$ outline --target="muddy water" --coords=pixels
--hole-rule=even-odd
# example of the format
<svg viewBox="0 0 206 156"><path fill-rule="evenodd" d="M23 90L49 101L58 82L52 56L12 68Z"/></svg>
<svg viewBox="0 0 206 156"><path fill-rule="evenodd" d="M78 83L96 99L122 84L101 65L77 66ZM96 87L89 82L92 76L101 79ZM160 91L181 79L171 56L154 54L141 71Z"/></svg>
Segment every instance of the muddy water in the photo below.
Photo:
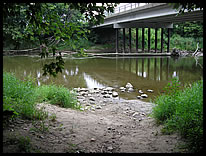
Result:
<svg viewBox="0 0 206 156"><path fill-rule="evenodd" d="M150 96L145 100L153 99L154 97L162 92L162 90L166 85L174 76L178 77L181 83L190 83L199 80L203 78L203 69L198 65L194 59L189 57L185 58L174 59L169 57L149 57L127 58L97 58L71 59L65 59L65 68L62 74L60 74L55 78L48 76L42 76L43 73L42 68L43 63L47 62L47 60L43 60L38 57L14 56L3 56L3 71L12 72L19 78L22 79L27 76L30 75L35 78L38 85L47 84L53 84L62 85L68 88L80 87L91 88L98 88L110 86L115 88L119 93L121 98L128 99L136 99L136 96L140 94L137 92L127 93L123 93L119 91L119 87L125 86L128 81L133 85L135 89L141 89L144 93L148 88L155 91L152 93L146 93ZM199 61L202 66L203 64L203 59L201 57Z"/></svg>

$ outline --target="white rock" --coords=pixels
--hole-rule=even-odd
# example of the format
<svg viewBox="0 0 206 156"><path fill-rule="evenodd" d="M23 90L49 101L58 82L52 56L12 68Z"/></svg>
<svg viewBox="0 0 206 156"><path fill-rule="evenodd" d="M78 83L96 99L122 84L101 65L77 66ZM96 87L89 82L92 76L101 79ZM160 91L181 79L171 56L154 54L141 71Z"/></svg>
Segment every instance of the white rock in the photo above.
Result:
<svg viewBox="0 0 206 156"><path fill-rule="evenodd" d="M118 88L121 90L125 90L127 88L123 87Z"/></svg>
<svg viewBox="0 0 206 156"><path fill-rule="evenodd" d="M97 140L95 138L91 138L90 141L93 142Z"/></svg>
<svg viewBox="0 0 206 156"><path fill-rule="evenodd" d="M80 88L80 92L84 91L88 91L88 88Z"/></svg>
<svg viewBox="0 0 206 156"><path fill-rule="evenodd" d="M143 91L141 90L137 91L141 94L143 94Z"/></svg>
<svg viewBox="0 0 206 156"><path fill-rule="evenodd" d="M138 114L140 113L136 112L131 116L136 117L140 115Z"/></svg>
<svg viewBox="0 0 206 156"><path fill-rule="evenodd" d="M141 97L146 98L149 96L146 94L142 94Z"/></svg>
<svg viewBox="0 0 206 156"><path fill-rule="evenodd" d="M113 150L113 148L114 147L110 146L106 148L109 150Z"/></svg>
<svg viewBox="0 0 206 156"><path fill-rule="evenodd" d="M108 94L103 95L104 98L108 98L112 97Z"/></svg>
<svg viewBox="0 0 206 156"><path fill-rule="evenodd" d="M150 89L149 89L146 91L152 93L154 91Z"/></svg>
<svg viewBox="0 0 206 156"><path fill-rule="evenodd" d="M133 88L132 84L131 83L127 83L126 86L126 88Z"/></svg>
<svg viewBox="0 0 206 156"><path fill-rule="evenodd" d="M114 91L113 91L112 95L113 97L117 97L118 95L118 93Z"/></svg>
<svg viewBox="0 0 206 156"><path fill-rule="evenodd" d="M103 90L109 91L113 91L115 89L111 87L108 87Z"/></svg>
<svg viewBox="0 0 206 156"><path fill-rule="evenodd" d="M135 90L132 88L128 88L128 92L133 92Z"/></svg>
<svg viewBox="0 0 206 156"><path fill-rule="evenodd" d="M143 97L139 96L136 97L139 99L143 99Z"/></svg>
<svg viewBox="0 0 206 156"><path fill-rule="evenodd" d="M96 109L102 109L102 108L99 104L98 106L97 104Z"/></svg>

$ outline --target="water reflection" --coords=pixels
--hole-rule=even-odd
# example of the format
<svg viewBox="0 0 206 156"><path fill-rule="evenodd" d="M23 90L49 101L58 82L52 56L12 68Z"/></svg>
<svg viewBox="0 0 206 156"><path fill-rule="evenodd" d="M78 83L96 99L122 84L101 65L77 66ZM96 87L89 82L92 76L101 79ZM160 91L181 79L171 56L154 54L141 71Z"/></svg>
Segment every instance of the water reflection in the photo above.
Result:
<svg viewBox="0 0 206 156"><path fill-rule="evenodd" d="M154 89L154 95L159 92L161 92L162 88L175 76L179 78L180 82L184 83L193 82L202 79L203 75L203 71L200 67L196 65L196 61L192 58L183 58L176 60L169 57L159 57L117 58L107 58L69 59L65 60L65 66L63 71L60 75L59 73L56 78L49 76L42 76L43 73L42 68L43 60L35 61L40 58L23 57L19 56L17 57L13 57L3 56L3 71L14 72L17 77L24 80L24 77L30 75L36 79L38 85L47 84L53 83L58 85L62 85L68 88L80 87L97 88L107 86L111 86L117 88L123 86L128 82L132 83L135 86L133 87L144 90L149 89ZM122 94L122 97L131 99L137 96L135 93L126 96ZM202 66L203 63L203 59L201 57L199 61Z"/></svg>
<svg viewBox="0 0 206 156"><path fill-rule="evenodd" d="M96 80L95 80L90 76L85 73L83 73L85 81L86 81L87 87L88 88L101 88L105 87L105 86L101 84Z"/></svg>

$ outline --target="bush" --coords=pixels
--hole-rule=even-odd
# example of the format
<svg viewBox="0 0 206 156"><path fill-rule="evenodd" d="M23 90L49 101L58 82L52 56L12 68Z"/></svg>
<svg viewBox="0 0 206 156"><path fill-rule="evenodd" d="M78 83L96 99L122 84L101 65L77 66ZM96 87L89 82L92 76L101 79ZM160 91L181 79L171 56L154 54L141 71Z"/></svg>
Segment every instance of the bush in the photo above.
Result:
<svg viewBox="0 0 206 156"><path fill-rule="evenodd" d="M175 90L175 94L171 94L171 92L170 91L169 95L166 93L156 98L153 102L157 104L154 108L152 113L154 118L160 123L164 123L164 127L163 131L168 132L172 132L176 131L180 133L182 136L188 140L188 144L187 144L189 149L194 152L198 152L202 150L203 146L203 80L196 82L190 87L186 87L182 92L179 88L177 88L170 84L173 89Z"/></svg>

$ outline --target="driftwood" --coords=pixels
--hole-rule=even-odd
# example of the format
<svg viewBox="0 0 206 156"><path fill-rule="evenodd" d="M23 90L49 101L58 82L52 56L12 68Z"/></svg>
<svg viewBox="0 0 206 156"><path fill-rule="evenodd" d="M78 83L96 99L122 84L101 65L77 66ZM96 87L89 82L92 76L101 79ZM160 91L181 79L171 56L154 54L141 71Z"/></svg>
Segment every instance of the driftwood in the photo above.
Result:
<svg viewBox="0 0 206 156"><path fill-rule="evenodd" d="M26 52L31 51L40 50L40 48L33 48L31 49L18 50L4 50L2 51L9 52Z"/></svg>
<svg viewBox="0 0 206 156"><path fill-rule="evenodd" d="M199 56L202 56L202 53L198 51L199 47L199 41L197 44L197 47L195 51L192 55L194 58L196 62L196 67L198 65L202 68L204 67L198 62ZM201 54L200 55L200 53L201 53Z"/></svg>

